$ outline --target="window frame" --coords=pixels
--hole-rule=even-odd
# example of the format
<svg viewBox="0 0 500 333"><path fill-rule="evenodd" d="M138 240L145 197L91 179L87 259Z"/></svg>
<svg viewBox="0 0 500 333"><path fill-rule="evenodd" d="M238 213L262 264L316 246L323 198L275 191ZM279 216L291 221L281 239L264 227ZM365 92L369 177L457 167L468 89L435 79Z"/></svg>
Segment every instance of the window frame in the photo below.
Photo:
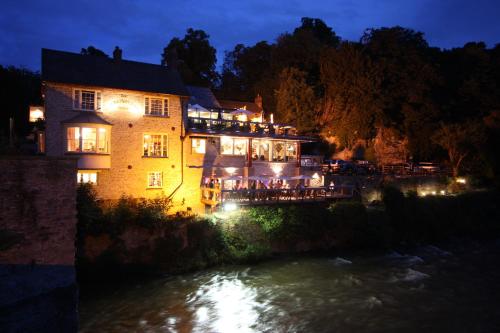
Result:
<svg viewBox="0 0 500 333"><path fill-rule="evenodd" d="M163 187L163 172L161 171L148 171L147 174L146 181L146 185L147 189L162 189ZM160 186L151 186L150 183L150 176L154 174L159 174L160 176Z"/></svg>
<svg viewBox="0 0 500 333"><path fill-rule="evenodd" d="M219 151L221 155L228 156L247 156L248 152L248 148L249 142L248 138L232 137L221 137L220 142L220 147ZM228 138L232 141L231 148L231 152L230 154L226 153L223 153L222 148L223 147L222 138ZM245 141L245 145L243 150L243 154L235 154L235 142L236 140L240 140Z"/></svg>
<svg viewBox="0 0 500 333"><path fill-rule="evenodd" d="M97 185L98 183L98 173L97 171L85 170L77 170L77 184L86 184ZM91 175L95 174L95 182L92 182L89 177L89 181L80 181L80 175L84 175L82 174L87 174Z"/></svg>
<svg viewBox="0 0 500 333"><path fill-rule="evenodd" d="M142 143L142 157L147 158L168 158L169 156L169 136L167 133L147 132L148 133L143 133L142 138L143 138ZM154 155L145 155L145 137L146 135L153 136L153 135L157 135L161 136L161 146L160 150L161 152L165 151L165 155L158 156ZM148 151L149 153L149 149L148 147Z"/></svg>
<svg viewBox="0 0 500 333"><path fill-rule="evenodd" d="M170 98L168 97L148 96L144 96L144 116L159 117L170 117ZM152 114L151 111L151 100L160 100L162 101L161 114Z"/></svg>
<svg viewBox="0 0 500 333"><path fill-rule="evenodd" d="M206 154L207 140L207 138L192 137L191 140L191 153L193 154L197 154L201 155ZM196 147L192 144L194 144L195 140L200 141L204 141L204 147L203 152L199 152L195 149L199 147L197 145Z"/></svg>
<svg viewBox="0 0 500 333"><path fill-rule="evenodd" d="M110 128L106 127L100 126L70 124L65 127L65 142L66 146L65 153L74 154L87 154L110 155L110 136L111 138ZM85 128L95 129L95 151L83 151L83 129L87 129ZM78 140L74 141L78 143L77 148L79 150L69 150L69 130L74 128L78 130ZM101 152L99 149L100 142L101 130L104 130L104 134L105 140L104 139L105 147L105 151Z"/></svg>
<svg viewBox="0 0 500 333"><path fill-rule="evenodd" d="M80 88L73 88L72 93L72 110L91 112L102 112L102 91L100 90ZM82 96L83 92L92 92L94 95L94 107L93 109L83 108L82 103ZM78 91L78 99L75 98L77 93Z"/></svg>

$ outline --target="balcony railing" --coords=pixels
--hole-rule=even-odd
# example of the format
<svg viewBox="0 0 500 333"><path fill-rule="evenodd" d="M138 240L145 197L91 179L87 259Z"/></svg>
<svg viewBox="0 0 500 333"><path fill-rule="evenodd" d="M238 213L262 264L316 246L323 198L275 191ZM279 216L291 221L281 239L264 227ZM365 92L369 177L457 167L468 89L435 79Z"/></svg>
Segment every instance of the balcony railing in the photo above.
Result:
<svg viewBox="0 0 500 333"><path fill-rule="evenodd" d="M191 131L207 133L218 133L222 134L225 133L232 134L236 133L247 134L253 134L257 136L271 136L275 137L297 136L297 132L295 128L291 126L276 124L234 120L214 119L195 117L188 117L188 124L187 129Z"/></svg>
<svg viewBox="0 0 500 333"><path fill-rule="evenodd" d="M344 185L333 188L319 187L312 187L300 189L257 189L223 190L215 188L210 188L206 187L202 188L202 196L201 201L206 204L213 206L226 203L237 203L241 205L251 205L294 202L303 202L320 201L353 198L355 189L354 186Z"/></svg>

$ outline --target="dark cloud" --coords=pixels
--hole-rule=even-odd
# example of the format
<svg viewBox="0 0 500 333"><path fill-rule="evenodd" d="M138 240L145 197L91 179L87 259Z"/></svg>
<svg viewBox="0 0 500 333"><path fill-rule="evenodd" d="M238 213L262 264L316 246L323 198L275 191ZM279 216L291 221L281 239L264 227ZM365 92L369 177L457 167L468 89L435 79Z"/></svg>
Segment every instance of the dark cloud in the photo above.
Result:
<svg viewBox="0 0 500 333"><path fill-rule="evenodd" d="M273 41L280 33L293 31L300 23L300 18L305 16L321 18L345 39L358 40L366 28L399 25L423 31L431 44L443 47L459 46L469 40L483 40L493 46L500 31L496 16L500 5L493 1L479 0L474 1L456 0L415 0L301 1L295 0L213 1L154 1L150 0L134 1L49 1L45 0L23 1L3 0L0 15L0 31L2 38L0 45L0 64L22 66L39 70L40 62L40 49L44 47L78 52L82 47L93 45L110 54L115 45L123 47L125 58L155 63L159 63L161 51L171 38L177 36L182 37L188 27L205 30L210 36L211 43L217 48L220 65L225 51L232 49L236 43L253 44L262 40Z"/></svg>

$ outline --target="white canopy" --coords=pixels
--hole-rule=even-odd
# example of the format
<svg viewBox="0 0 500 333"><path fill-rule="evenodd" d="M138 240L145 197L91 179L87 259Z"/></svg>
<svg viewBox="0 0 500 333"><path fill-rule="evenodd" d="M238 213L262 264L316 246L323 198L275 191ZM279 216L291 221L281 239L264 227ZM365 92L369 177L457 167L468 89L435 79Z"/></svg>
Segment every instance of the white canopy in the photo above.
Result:
<svg viewBox="0 0 500 333"><path fill-rule="evenodd" d="M227 181L232 180L241 180L244 178L241 176L229 176L225 177L220 178L224 181L229 180Z"/></svg>
<svg viewBox="0 0 500 333"><path fill-rule="evenodd" d="M249 176L248 179L251 180L264 181L269 179L268 177L260 176Z"/></svg>
<svg viewBox="0 0 500 333"><path fill-rule="evenodd" d="M189 110L201 111L205 111L208 112L208 110L200 105L199 104L195 104L193 105L189 104L188 109Z"/></svg>
<svg viewBox="0 0 500 333"><path fill-rule="evenodd" d="M313 179L313 177L308 175L300 175L298 176L294 176L290 178L293 180L300 180Z"/></svg>
<svg viewBox="0 0 500 333"><path fill-rule="evenodd" d="M230 113L230 114L235 115L251 115L254 113L250 111L245 109L237 109L231 112Z"/></svg>

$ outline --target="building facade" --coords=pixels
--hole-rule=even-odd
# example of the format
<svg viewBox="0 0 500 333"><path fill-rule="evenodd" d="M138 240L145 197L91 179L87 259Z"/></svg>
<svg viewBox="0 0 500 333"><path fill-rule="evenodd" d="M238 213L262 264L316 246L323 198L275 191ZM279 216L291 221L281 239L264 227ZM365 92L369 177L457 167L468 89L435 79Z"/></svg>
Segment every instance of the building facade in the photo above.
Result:
<svg viewBox="0 0 500 333"><path fill-rule="evenodd" d="M207 88L185 86L175 68L129 61L121 58L121 51L116 50L112 58L77 54L44 49L42 53L42 73L46 129L45 149L48 156L78 156L78 174L74 176L76 181L93 183L100 198L117 199L123 195L150 198L166 195L172 199L176 210L204 211L207 205L213 208L221 204L223 199L218 195L207 199L203 192L206 187L229 191L278 183L282 186L292 186L292 176L300 180L300 143L310 139L298 136L295 130L289 126L265 123L261 102L240 104L220 103Z"/></svg>

